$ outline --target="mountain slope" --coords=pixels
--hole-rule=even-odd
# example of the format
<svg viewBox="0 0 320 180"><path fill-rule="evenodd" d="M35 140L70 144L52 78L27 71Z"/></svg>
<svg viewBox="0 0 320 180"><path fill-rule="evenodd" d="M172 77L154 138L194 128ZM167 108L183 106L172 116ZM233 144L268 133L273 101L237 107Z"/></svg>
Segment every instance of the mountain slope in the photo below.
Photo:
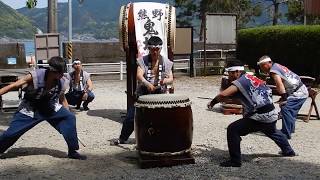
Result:
<svg viewBox="0 0 320 180"><path fill-rule="evenodd" d="M120 7L130 2L144 2L140 0L136 1L124 0L84 0L83 4L79 4L78 1L72 1L73 25L73 33L84 34L94 34L95 38L106 39L114 37L118 37L118 22ZM35 25L40 28L43 32L47 32L47 8L36 8L34 9L23 8L16 10L20 13L30 18ZM67 34L68 30L68 3L58 3L58 31L63 34ZM153 2L168 3L168 0L146 0L144 1Z"/></svg>
<svg viewBox="0 0 320 180"><path fill-rule="evenodd" d="M36 33L36 28L33 26L28 18L20 14L15 10L5 4L1 1L0 2L0 37L10 37L19 39L24 38L29 38L27 39L33 38L35 31Z"/></svg>

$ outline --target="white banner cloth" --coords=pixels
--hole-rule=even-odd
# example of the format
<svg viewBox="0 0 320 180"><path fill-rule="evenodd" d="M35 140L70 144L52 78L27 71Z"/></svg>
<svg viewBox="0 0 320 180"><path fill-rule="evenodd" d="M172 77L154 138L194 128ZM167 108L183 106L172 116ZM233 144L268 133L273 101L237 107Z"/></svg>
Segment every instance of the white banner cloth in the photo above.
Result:
<svg viewBox="0 0 320 180"><path fill-rule="evenodd" d="M136 39L138 51L138 59L148 54L147 41L152 36L157 36L161 38L163 42L162 50L160 54L165 58L167 58L167 21L168 15L166 10L169 6L166 4L147 2L142 2L138 3L134 3L133 6L134 17L135 27Z"/></svg>

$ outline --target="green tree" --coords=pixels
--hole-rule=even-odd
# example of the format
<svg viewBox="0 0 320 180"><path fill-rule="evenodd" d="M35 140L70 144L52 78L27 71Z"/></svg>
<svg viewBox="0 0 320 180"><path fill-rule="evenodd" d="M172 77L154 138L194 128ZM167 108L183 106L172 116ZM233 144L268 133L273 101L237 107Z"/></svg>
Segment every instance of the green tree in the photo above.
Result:
<svg viewBox="0 0 320 180"><path fill-rule="evenodd" d="M31 9L32 8L34 8L37 4L37 0L27 0L26 2L26 6Z"/></svg>
<svg viewBox="0 0 320 180"><path fill-rule="evenodd" d="M294 23L303 23L304 19L304 14L303 1L301 0L297 1L296 0L292 1L289 1L288 4L288 13L285 15L289 21L292 21Z"/></svg>
<svg viewBox="0 0 320 180"><path fill-rule="evenodd" d="M189 26L193 24L191 23L196 23L196 20L200 21L200 30L199 37L202 41L202 34L204 29L205 19L205 15L208 13L235 13L237 16L237 23L240 28L245 26L249 21L253 20L253 17L261 15L261 8L259 3L254 4L249 0L175 0L175 3L178 8L177 17L177 24L180 26Z"/></svg>
<svg viewBox="0 0 320 180"><path fill-rule="evenodd" d="M288 3L288 13L286 13L286 18L287 16L288 20L293 22L294 23L302 24L304 21L304 1L302 0L289 0ZM319 24L320 22L320 16L312 15L307 15L307 24Z"/></svg>

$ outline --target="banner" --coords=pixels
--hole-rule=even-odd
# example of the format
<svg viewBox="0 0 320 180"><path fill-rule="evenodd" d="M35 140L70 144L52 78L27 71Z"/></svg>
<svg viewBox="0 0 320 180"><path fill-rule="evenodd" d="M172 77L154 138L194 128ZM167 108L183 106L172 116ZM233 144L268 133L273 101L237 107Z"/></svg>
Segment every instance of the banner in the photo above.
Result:
<svg viewBox="0 0 320 180"><path fill-rule="evenodd" d="M133 6L134 17L135 27L136 38L138 53L138 57L146 56L149 52L147 46L148 39L152 36L157 36L161 38L163 42L163 46L160 53L164 58L167 58L167 22L168 16L167 12L168 6L167 4L156 3L146 2L139 3L134 3Z"/></svg>

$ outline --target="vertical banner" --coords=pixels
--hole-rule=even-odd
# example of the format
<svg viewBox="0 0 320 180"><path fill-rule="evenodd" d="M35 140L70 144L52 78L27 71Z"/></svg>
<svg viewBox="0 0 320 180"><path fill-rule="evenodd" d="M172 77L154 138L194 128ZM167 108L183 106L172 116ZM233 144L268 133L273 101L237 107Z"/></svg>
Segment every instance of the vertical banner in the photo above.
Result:
<svg viewBox="0 0 320 180"><path fill-rule="evenodd" d="M167 47L167 28L168 11L169 5L165 4L157 3L142 2L140 3L134 3L133 10L134 8L134 15L135 29L137 45L138 53L138 58L139 58L148 54L147 42L149 38L153 36L157 36L161 38L163 42L161 53L162 57L168 58Z"/></svg>

